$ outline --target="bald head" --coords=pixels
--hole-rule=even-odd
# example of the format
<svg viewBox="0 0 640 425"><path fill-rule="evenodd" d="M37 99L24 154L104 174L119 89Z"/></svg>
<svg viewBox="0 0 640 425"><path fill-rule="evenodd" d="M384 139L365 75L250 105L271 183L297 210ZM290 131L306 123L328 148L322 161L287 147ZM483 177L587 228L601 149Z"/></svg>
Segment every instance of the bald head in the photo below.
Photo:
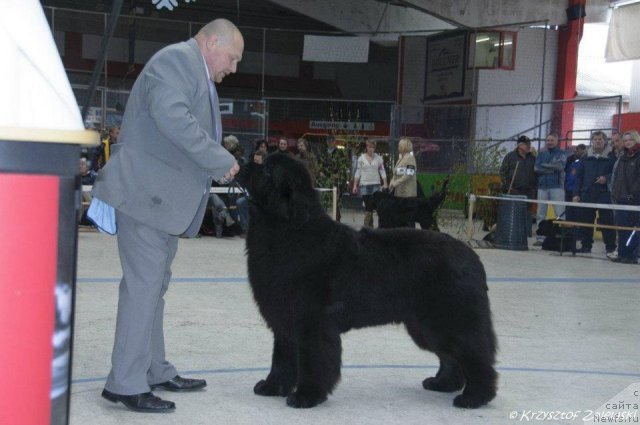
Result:
<svg viewBox="0 0 640 425"><path fill-rule="evenodd" d="M244 47L244 41L242 35L237 27L231 22L225 19L217 19L203 26L195 37L208 68L212 80L219 84L227 74L236 73L237 65L241 60Z"/></svg>
<svg viewBox="0 0 640 425"><path fill-rule="evenodd" d="M230 21L226 19L217 19L210 22L201 28L196 36L196 38L200 37L207 38L213 35L217 35L218 39L223 43L229 43L233 38L235 33L239 33L238 28Z"/></svg>

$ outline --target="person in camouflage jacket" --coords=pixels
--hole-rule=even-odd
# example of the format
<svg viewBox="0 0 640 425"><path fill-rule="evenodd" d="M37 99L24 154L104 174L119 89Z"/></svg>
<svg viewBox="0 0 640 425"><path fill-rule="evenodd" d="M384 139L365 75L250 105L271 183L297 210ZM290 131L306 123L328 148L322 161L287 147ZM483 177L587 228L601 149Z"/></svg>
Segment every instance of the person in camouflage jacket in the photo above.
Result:
<svg viewBox="0 0 640 425"><path fill-rule="evenodd" d="M348 184L350 176L350 163L349 159L344 151L336 147L336 141L335 136L331 135L327 137L327 149L320 155L319 164L319 172L317 182L319 187L324 188L331 188L335 186L337 189L337 207L336 220L340 222L341 199L343 194L348 188ZM323 194L322 198L326 206L330 205L330 201L331 197Z"/></svg>

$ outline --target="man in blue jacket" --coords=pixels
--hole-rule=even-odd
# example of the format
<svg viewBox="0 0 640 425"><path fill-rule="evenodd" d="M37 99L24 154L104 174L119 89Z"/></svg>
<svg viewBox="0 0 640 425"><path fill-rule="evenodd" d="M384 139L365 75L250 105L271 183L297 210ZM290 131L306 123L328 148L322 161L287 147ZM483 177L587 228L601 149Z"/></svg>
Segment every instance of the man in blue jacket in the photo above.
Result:
<svg viewBox="0 0 640 425"><path fill-rule="evenodd" d="M581 202L607 204L611 204L611 197L609 189L609 183L615 159L611 153L611 147L607 146L606 135L600 131L595 131L591 137L591 145L582 161L582 165L577 169L576 182L574 189L573 202ZM593 224L598 210L598 224L613 225L612 209L580 208L578 215L579 221ZM607 256L612 256L616 248L616 236L614 231L610 229L603 229L602 232ZM582 233L582 245L578 252L587 253L591 252L593 241L593 228L583 228Z"/></svg>
<svg viewBox="0 0 640 425"><path fill-rule="evenodd" d="M541 151L536 159L534 170L538 179L537 199L551 201L564 201L564 171L567 157L566 152L558 148L558 135L555 133L550 133L546 139L546 150ZM547 212L547 204L538 204L537 217L537 224L546 218ZM561 205L553 205L555 216L564 220L565 207ZM545 236L538 236L534 246L541 246Z"/></svg>

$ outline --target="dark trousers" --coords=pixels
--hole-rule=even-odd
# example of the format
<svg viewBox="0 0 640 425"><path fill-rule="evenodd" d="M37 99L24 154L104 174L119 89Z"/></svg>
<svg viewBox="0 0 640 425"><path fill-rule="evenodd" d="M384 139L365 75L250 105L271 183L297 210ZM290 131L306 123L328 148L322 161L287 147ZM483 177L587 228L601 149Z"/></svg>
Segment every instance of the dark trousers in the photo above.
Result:
<svg viewBox="0 0 640 425"><path fill-rule="evenodd" d="M571 207L567 206L565 210L565 219L568 221L575 221L579 220L576 207ZM565 190L565 201L568 202L572 202L573 198L573 192L569 190Z"/></svg>
<svg viewBox="0 0 640 425"><path fill-rule="evenodd" d="M578 208L578 221L593 224L596 216L596 212L598 212L598 224L607 225L611 225L614 223L612 210L608 209L582 208ZM616 234L614 230L608 229L602 229L602 233L605 246L607 252L615 251L616 247ZM581 230L582 247L591 248L593 244L593 228L585 228ZM605 204L611 204L610 195L607 191L586 199L582 199L583 202L587 202Z"/></svg>
<svg viewBox="0 0 640 425"><path fill-rule="evenodd" d="M618 230L618 256L623 258L634 259L638 258L638 243L640 235L636 233L627 247L627 243L632 232L628 230ZM635 211L629 211L617 210L615 215L616 225L623 226L632 227L639 224L640 218L640 213Z"/></svg>

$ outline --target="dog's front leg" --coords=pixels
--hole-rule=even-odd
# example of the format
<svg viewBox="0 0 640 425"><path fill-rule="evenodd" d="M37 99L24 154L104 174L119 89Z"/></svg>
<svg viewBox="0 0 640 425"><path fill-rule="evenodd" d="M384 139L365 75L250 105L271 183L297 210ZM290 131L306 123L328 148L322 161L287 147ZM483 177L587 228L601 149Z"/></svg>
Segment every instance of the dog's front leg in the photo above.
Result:
<svg viewBox="0 0 640 425"><path fill-rule="evenodd" d="M258 382L254 387L254 393L259 395L268 396L287 396L294 387L297 378L296 373L296 352L295 343L282 337L274 332L274 345L273 349L271 370L267 378Z"/></svg>
<svg viewBox="0 0 640 425"><path fill-rule="evenodd" d="M341 358L341 340L339 331L328 319L310 318L301 326L298 337L298 379L296 389L287 397L287 404L292 407L299 408L307 408L312 407L325 401L336 385L340 378Z"/></svg>

